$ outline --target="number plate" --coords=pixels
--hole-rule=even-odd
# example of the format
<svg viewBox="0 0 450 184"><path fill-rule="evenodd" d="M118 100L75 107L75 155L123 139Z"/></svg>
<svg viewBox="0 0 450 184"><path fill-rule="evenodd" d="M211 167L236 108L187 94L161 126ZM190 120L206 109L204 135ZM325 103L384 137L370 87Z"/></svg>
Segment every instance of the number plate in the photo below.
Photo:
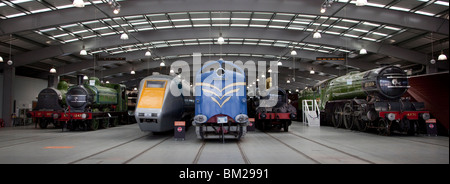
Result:
<svg viewBox="0 0 450 184"><path fill-rule="evenodd" d="M227 123L228 118L226 117L217 117L217 123L221 124L226 123Z"/></svg>

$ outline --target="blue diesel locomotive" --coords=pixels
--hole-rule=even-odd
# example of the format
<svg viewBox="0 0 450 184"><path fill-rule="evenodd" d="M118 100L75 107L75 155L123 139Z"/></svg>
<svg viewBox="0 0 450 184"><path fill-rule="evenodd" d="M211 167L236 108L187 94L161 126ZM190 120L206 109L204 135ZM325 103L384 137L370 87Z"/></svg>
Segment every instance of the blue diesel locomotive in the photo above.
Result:
<svg viewBox="0 0 450 184"><path fill-rule="evenodd" d="M230 62L220 60L206 63L197 73L195 86L195 116L192 124L196 129L196 134L199 139L239 139L245 135L247 131L248 121L247 109L245 73L241 68ZM223 69L225 64L236 69L236 71ZM205 69L209 71L201 72ZM218 65L218 67L213 67L214 65Z"/></svg>

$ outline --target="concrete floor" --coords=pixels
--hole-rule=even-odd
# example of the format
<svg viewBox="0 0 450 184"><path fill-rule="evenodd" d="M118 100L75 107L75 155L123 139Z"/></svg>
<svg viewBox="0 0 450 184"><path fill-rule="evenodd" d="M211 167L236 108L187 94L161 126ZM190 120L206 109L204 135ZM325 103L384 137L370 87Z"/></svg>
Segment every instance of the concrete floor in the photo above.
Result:
<svg viewBox="0 0 450 184"><path fill-rule="evenodd" d="M210 163L225 164L425 164L449 164L449 137L407 136L380 136L375 134L351 131L329 127L308 127L299 122L293 122L289 132L279 132L275 131L266 133L258 131L250 132L240 141L228 140L224 144L217 140L211 140L201 141L196 138L194 128L188 129L185 141L176 141L171 132L163 134L156 134L140 131L137 124L127 125L94 131L83 131L63 132L59 129L38 129L31 126L0 128L0 164L65 164L69 163L74 164L151 164L155 163L170 164L206 164Z"/></svg>

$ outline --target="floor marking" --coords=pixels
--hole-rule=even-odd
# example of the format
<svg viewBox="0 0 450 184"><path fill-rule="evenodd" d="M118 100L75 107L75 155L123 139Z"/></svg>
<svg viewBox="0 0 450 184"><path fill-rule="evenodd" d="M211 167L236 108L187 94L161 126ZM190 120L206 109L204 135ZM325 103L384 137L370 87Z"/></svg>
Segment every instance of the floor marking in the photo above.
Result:
<svg viewBox="0 0 450 184"><path fill-rule="evenodd" d="M67 149L74 148L74 146L48 146L43 148L47 149Z"/></svg>

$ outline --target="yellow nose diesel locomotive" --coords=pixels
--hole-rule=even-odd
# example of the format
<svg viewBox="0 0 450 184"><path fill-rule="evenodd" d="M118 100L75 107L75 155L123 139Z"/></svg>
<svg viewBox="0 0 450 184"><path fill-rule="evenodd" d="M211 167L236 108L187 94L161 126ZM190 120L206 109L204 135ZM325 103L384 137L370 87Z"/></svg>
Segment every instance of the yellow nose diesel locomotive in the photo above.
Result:
<svg viewBox="0 0 450 184"><path fill-rule="evenodd" d="M163 75L156 73L141 80L139 88L138 98L135 113L135 118L141 130L142 131L161 132L173 130L174 126L174 121L189 121L192 117L194 109L193 102L193 96L191 95L189 83L175 76ZM185 94L189 95L182 95Z"/></svg>

